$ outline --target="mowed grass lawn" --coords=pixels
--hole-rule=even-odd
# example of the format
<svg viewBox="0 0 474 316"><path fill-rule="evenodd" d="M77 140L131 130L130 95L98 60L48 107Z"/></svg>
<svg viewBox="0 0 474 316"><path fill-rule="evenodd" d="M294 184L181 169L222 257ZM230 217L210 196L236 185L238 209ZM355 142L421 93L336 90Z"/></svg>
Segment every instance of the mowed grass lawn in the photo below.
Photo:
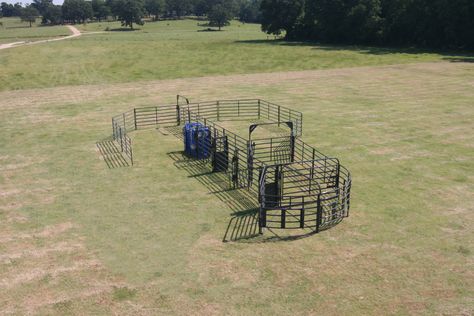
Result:
<svg viewBox="0 0 474 316"><path fill-rule="evenodd" d="M22 41L27 42L34 41L56 37L65 36L70 35L70 31L66 27L62 26L40 26L40 19L37 20L37 23L33 23L31 28L29 27L29 23L20 21L20 18L14 17L16 18L0 18L0 22L4 25L0 27L0 44L16 42Z"/></svg>
<svg viewBox="0 0 474 316"><path fill-rule="evenodd" d="M474 312L473 225L474 63L437 63L184 79L1 92L0 99L0 313L85 314L318 315L468 315ZM223 243L222 239L232 217L245 210L232 206L231 192L218 192L212 184L213 178L197 168L178 161L183 146L177 138L154 130L133 132L135 166L109 169L95 144L111 134L110 117L133 107L173 102L177 92L196 100L227 98L260 97L304 112L304 140L330 155L337 156L353 175L351 216L334 228L309 237L290 241L279 240L273 232L266 231L262 237L236 242ZM29 47L43 58L56 51L58 69L63 69L64 53L83 62L111 50L93 45L100 37L86 37L66 44ZM145 43L139 38L169 37L167 41L150 42L151 46L205 45L173 40L174 35L138 33L137 47ZM99 40L110 39L112 46L126 48L133 39L126 34L106 35ZM130 61L130 66L160 63L151 58L152 47L145 47L149 52L144 59ZM240 44L225 44L230 39L215 43L219 54ZM182 33L182 37L216 36L225 39L227 34ZM292 50L314 54L311 48L278 46L283 51ZM89 57L79 55L81 44L92 49ZM125 56L118 52L102 62L108 64ZM356 58L385 58L342 51ZM243 43L246 53L261 46ZM98 71L83 80L99 80ZM201 55L212 70L211 57ZM263 50L273 50L276 46L268 45ZM14 50L26 55L26 49Z"/></svg>
<svg viewBox="0 0 474 316"><path fill-rule="evenodd" d="M206 32L207 27L197 25L206 21L188 20L180 21L163 21L147 23L135 32L117 31L86 35L72 40L4 50L0 52L0 90L51 87L63 85L127 82L139 80L167 79L216 75L321 69L434 61L457 58L471 58L471 55L455 54L425 53L408 49L385 49L365 47L335 47L304 43L291 43L273 40L260 30L260 24L243 24L235 21L221 32ZM84 31L99 31L120 29L119 22L78 25ZM46 27L34 29L46 30ZM7 32L0 28L0 33Z"/></svg>

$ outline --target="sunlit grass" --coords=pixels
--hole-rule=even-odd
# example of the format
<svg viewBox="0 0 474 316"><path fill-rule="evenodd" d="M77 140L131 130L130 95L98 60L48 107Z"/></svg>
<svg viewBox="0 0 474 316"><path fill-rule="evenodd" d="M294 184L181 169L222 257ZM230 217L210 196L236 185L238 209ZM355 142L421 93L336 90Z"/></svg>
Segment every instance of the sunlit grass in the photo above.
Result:
<svg viewBox="0 0 474 316"><path fill-rule="evenodd" d="M339 47L323 46L307 43L291 43L274 40L260 30L260 24L243 24L235 21L221 32L203 32L207 27L197 26L204 21L190 20L179 21L163 21L147 23L135 31L116 31L85 35L77 39L26 47L21 47L0 51L0 90L49 87L65 85L123 82L232 74L321 69L434 61L456 57L433 53L422 53L412 50L385 49L361 47ZM102 22L76 26L84 30L94 32L120 28L120 22Z"/></svg>
<svg viewBox="0 0 474 316"><path fill-rule="evenodd" d="M473 187L472 130L473 64L434 63L272 75L273 74L57 88L41 90L7 91L0 93L0 194L0 237L1 243L0 280L21 280L0 288L0 307L20 314L33 305L43 314L215 314L248 315L329 314L333 315L440 314L456 315L472 310L473 284L469 267L472 255ZM232 206L231 194L213 186L213 176L175 161L183 147L179 139L153 130L132 132L135 163L133 167L108 169L95 144L111 134L110 117L133 107L173 102L176 93L183 93L194 101L242 97L261 97L304 113L303 139L328 155L337 157L354 175L350 217L332 229L310 237L292 241L278 241L279 231L266 231L264 236L240 242L221 243L232 217L247 210ZM48 271L85 261L84 257L95 257L100 265L27 279L39 271ZM48 226L71 222L71 231L51 236L24 237ZM64 243L68 246L85 243L83 248L41 253Z"/></svg>
<svg viewBox="0 0 474 316"><path fill-rule="evenodd" d="M34 23L30 29L29 23L21 21L17 16L13 18L0 18L0 23L1 21L4 27L0 26L0 44L7 43L23 41L27 42L56 37L61 36L65 36L70 35L70 31L66 27L62 26L40 26L40 19L37 20L37 23Z"/></svg>

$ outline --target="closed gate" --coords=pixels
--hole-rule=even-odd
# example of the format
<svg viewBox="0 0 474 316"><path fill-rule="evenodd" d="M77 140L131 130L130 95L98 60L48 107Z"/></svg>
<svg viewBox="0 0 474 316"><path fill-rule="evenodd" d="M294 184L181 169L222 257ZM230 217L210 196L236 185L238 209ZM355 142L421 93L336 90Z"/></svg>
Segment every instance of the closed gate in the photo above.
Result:
<svg viewBox="0 0 474 316"><path fill-rule="evenodd" d="M223 136L221 137L217 137L213 138L212 147L212 172L226 172L228 168L229 153L228 152L228 143L227 136Z"/></svg>

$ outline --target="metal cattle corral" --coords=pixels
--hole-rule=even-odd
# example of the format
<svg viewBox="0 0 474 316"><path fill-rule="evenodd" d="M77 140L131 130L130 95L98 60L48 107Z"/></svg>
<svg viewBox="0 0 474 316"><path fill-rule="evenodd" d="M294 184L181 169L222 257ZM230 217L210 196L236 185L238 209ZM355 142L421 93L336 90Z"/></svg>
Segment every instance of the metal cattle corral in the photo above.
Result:
<svg viewBox="0 0 474 316"><path fill-rule="evenodd" d="M130 131L148 128L186 125L198 126L210 134L210 141L201 142L196 141L197 146L206 146L195 150L211 154L205 156L195 155L195 159L201 159L210 164L212 172L227 174L228 189L245 189L254 194L259 205L258 218L259 232L263 233L263 228L282 229L309 229L316 232L336 224L349 215L351 186L352 182L350 172L342 166L337 158L328 157L301 140L302 130L302 113L259 99L220 100L192 103L185 97L178 95L176 104L159 106L135 108L112 118L113 139L119 143L121 151L128 157L133 165L132 141L127 135ZM246 120L260 122L249 125L248 140L221 126L216 121ZM254 131L260 127L274 125L290 131L274 137L254 137Z"/></svg>

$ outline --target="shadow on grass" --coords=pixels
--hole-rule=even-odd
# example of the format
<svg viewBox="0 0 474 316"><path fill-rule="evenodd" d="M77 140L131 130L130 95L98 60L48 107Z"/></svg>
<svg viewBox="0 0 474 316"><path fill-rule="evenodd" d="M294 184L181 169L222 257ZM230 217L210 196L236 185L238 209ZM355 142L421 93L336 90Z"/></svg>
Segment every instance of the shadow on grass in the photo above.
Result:
<svg viewBox="0 0 474 316"><path fill-rule="evenodd" d="M377 55L402 54L436 54L441 55L444 60L455 62L473 62L474 58L474 53L468 51L454 50L429 49L410 47L388 47L368 46L346 45L331 45L308 41L288 41L281 39L263 39L261 40L243 40L237 41L234 43L243 44L270 45L283 46L311 47L315 50L330 51L350 51L357 52L362 54Z"/></svg>
<svg viewBox="0 0 474 316"><path fill-rule="evenodd" d="M118 144L110 138L106 138L96 143L98 150L109 169L111 169L130 166L129 162L124 156L121 151Z"/></svg>
<svg viewBox="0 0 474 316"><path fill-rule="evenodd" d="M443 59L451 62L460 63L474 63L474 57L444 57Z"/></svg>
<svg viewBox="0 0 474 316"><path fill-rule="evenodd" d="M29 26L10 26L6 27L3 28L7 29L24 29L24 28L28 29L32 28Z"/></svg>
<svg viewBox="0 0 474 316"><path fill-rule="evenodd" d="M197 32L221 32L225 30L223 30L208 28L207 28L205 29L197 30Z"/></svg>
<svg viewBox="0 0 474 316"><path fill-rule="evenodd" d="M231 218L223 238L223 242L232 241L249 240L260 236L258 229L257 215L259 205L256 197L245 189L229 189L229 179L225 173L218 173L212 172L209 162L206 160L196 160L188 157L181 151L167 153L176 168L186 171L190 177L197 180L208 189L210 193L214 195L227 205L231 211Z"/></svg>
<svg viewBox="0 0 474 316"><path fill-rule="evenodd" d="M291 241L309 237L317 233L309 228L301 230L279 230L266 228L263 235L259 234L258 219L258 215L259 205L257 196L251 191L243 188L237 189L230 188L230 182L228 177L225 173L219 172L220 173L212 172L210 164L208 160L197 160L188 157L181 151L177 151L167 153L168 157L172 160L175 167L188 173L189 177L197 180L208 189L210 193L214 195L227 205L231 211L230 219L223 237L223 241L258 243L272 242ZM321 227L320 232L338 224L341 221L336 221L328 225Z"/></svg>
<svg viewBox="0 0 474 316"><path fill-rule="evenodd" d="M116 28L110 29L107 31L114 32L131 32L138 31L142 30L140 28L136 28L130 29L131 28L119 27L121 28Z"/></svg>

